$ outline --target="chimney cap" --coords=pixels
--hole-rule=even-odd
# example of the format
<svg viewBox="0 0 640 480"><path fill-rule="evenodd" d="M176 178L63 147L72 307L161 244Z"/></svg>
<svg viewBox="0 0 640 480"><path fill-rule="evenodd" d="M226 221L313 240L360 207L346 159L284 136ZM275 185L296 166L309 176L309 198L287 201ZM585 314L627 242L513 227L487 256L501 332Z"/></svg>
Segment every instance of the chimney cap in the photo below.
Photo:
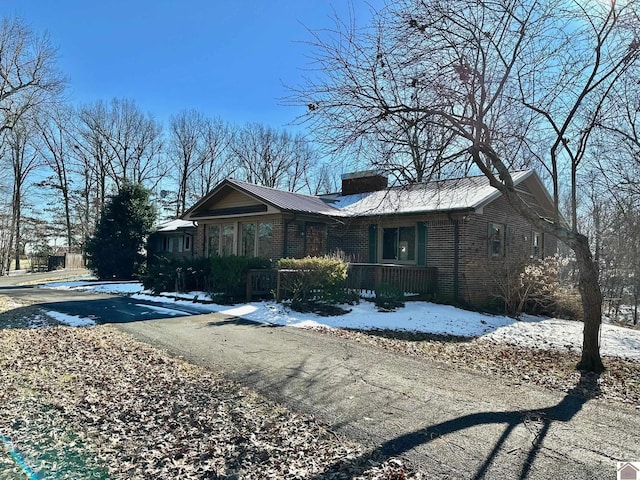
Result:
<svg viewBox="0 0 640 480"><path fill-rule="evenodd" d="M373 177L387 177L382 170L376 170L372 169L370 170L365 170L353 172L345 173L341 175L341 180L349 180L362 178Z"/></svg>

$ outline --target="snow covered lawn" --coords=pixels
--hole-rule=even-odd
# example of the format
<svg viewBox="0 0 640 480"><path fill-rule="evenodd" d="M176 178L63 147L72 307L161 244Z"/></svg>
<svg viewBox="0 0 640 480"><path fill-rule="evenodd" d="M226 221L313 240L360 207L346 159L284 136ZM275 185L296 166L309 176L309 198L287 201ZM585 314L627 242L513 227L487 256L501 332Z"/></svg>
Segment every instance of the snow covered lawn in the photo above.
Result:
<svg viewBox="0 0 640 480"><path fill-rule="evenodd" d="M208 303L194 303L194 300L208 300L206 293L196 292L181 295L169 294L154 296L144 291L139 283L64 282L45 285L44 288L74 289L105 293L126 294L138 299L164 303L168 309L180 310L181 305L197 306L204 312L217 312L240 317L257 322L296 327L311 327L322 326L368 330L379 329L403 330L434 334L473 337L527 347L577 352L581 350L583 323L552 318L526 317L519 321L509 317L489 315L460 309L451 306L422 302L407 302L405 307L392 312L379 312L373 303L367 301L348 307L351 311L345 315L326 317L310 313L294 312L275 302L257 302L227 306ZM640 361L640 331L603 323L601 331L601 353L606 356L612 356ZM65 323L81 323L86 319L58 319Z"/></svg>

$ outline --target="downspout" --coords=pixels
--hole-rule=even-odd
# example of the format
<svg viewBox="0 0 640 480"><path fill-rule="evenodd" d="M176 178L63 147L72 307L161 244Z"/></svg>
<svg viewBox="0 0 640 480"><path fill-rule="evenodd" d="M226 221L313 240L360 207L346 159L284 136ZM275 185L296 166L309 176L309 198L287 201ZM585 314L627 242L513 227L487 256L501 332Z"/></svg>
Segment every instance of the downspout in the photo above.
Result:
<svg viewBox="0 0 640 480"><path fill-rule="evenodd" d="M459 226L459 222L458 218L453 220L454 230L454 248L453 283L453 289L454 301L457 305L459 302L459 243L460 239Z"/></svg>

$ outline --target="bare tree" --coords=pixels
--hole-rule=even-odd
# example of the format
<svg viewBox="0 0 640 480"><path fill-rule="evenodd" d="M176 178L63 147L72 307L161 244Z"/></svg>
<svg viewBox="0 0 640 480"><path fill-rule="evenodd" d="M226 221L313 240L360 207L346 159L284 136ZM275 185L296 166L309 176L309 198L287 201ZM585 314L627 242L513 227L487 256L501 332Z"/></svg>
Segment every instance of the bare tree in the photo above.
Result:
<svg viewBox="0 0 640 480"><path fill-rule="evenodd" d="M203 133L204 118L202 114L194 110L180 112L178 115L170 117L169 134L169 153L178 185L178 189L176 207L176 215L179 216L185 211L186 207L187 189L190 178L197 167L197 161L199 144Z"/></svg>
<svg viewBox="0 0 640 480"><path fill-rule="evenodd" d="M4 17L0 23L0 133L13 127L31 108L51 102L63 90L64 81L55 68L56 50L51 46L48 36L35 34L31 29L20 20Z"/></svg>
<svg viewBox="0 0 640 480"><path fill-rule="evenodd" d="M20 260L23 249L23 239L21 231L22 217L25 190L27 186L27 180L34 171L41 166L40 159L36 150L33 146L35 131L33 123L25 116L20 121L4 132L4 141L8 147L7 155L10 159L12 179L13 179L11 202L11 219L10 228L9 251L13 250L16 270L21 269ZM6 265L8 271L10 266Z"/></svg>
<svg viewBox="0 0 640 480"><path fill-rule="evenodd" d="M57 107L48 112L39 112L35 121L40 138L38 145L38 151L53 175L39 184L50 187L59 195L62 202L62 213L64 220L67 248L72 249L75 243L73 234L72 205L71 199L72 189L72 168L71 156L73 152L67 129L72 123L70 111L63 107Z"/></svg>
<svg viewBox="0 0 640 480"><path fill-rule="evenodd" d="M313 164L316 155L305 138L301 134L293 135L286 132L281 132L261 124L253 123L235 131L230 147L234 158L245 179L249 182L273 188L284 188L290 191L295 191L309 187L307 175Z"/></svg>
<svg viewBox="0 0 640 480"><path fill-rule="evenodd" d="M72 126L74 169L83 180L83 186L79 189L77 205L84 228L82 238L87 239L98 219L107 197L107 193L110 183L110 165L115 161L113 153L101 131L108 122L108 112L103 102L97 102L92 105L81 107L74 117L75 121Z"/></svg>
<svg viewBox="0 0 640 480"><path fill-rule="evenodd" d="M636 36L638 24L638 3L633 0L613 2L590 2L588 6L574 0L500 0L488 2L477 0L404 0L381 12L379 19L383 34L375 45L338 31L336 42L341 42L341 49L320 50L330 58L337 50L340 56L335 69L324 78L310 82L296 96L297 102L308 106L307 119L319 128L335 122L342 130L338 142L346 145L354 141L360 131L369 130L390 116L412 113L424 114L454 134L450 156L479 169L521 215L542 231L555 236L569 246L576 256L584 315L583 349L578 369L600 371L604 369L599 350L602 298L598 282L598 272L587 237L578 230L579 188L578 174L592 144L591 137L606 101L624 74L638 59L640 43ZM551 181L555 207L551 218L543 217L531 208L515 187L510 172L522 159L535 160ZM405 97L396 99L383 93L388 86L386 78L394 74L386 63L376 62L367 80L354 74L363 62L373 63L380 48L395 60L390 64L414 75L417 82L425 86L425 95L419 103ZM570 223L565 221L560 212L561 191L568 188L570 200Z"/></svg>
<svg viewBox="0 0 640 480"><path fill-rule="evenodd" d="M107 180L111 181L118 190L122 185L128 182L144 184L152 190L167 171L160 158L162 146L161 126L150 116L142 113L132 100L113 99L108 106L101 102L82 108L80 115L82 124L81 135L84 140L77 148L87 157L92 157L100 178L101 191L108 187Z"/></svg>
<svg viewBox="0 0 640 480"><path fill-rule="evenodd" d="M198 154L197 167L188 185L188 198L191 203L202 197L212 190L217 183L225 177L231 175L235 172L236 166L229 160L230 154L231 129L225 122L218 118L214 119L207 119L204 126L202 144Z"/></svg>

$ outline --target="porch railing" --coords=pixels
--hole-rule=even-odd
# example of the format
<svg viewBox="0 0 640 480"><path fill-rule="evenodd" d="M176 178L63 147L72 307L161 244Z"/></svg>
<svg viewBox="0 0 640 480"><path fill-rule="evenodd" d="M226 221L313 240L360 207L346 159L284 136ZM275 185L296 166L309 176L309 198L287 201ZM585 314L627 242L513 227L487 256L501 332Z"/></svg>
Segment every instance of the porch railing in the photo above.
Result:
<svg viewBox="0 0 640 480"><path fill-rule="evenodd" d="M272 297L277 288L278 270L260 269L253 269L248 271L247 280L247 301L251 301L255 298L259 298Z"/></svg>
<svg viewBox="0 0 640 480"><path fill-rule="evenodd" d="M398 265L359 263L350 263L348 268L347 287L353 289L374 291L378 285L385 284L398 288L407 293L413 293L423 295L435 295L437 287L437 268L431 267L422 267ZM256 270L249 270L247 278L247 300L250 301L255 298L275 297L280 298L278 276L278 270L272 270L258 269Z"/></svg>
<svg viewBox="0 0 640 480"><path fill-rule="evenodd" d="M436 293L437 283L437 268L433 267L422 267L402 265L376 264L364 263L350 263L349 266L347 283L349 288L374 291L378 285L385 284L401 289L404 293L414 293L424 295L432 295Z"/></svg>

